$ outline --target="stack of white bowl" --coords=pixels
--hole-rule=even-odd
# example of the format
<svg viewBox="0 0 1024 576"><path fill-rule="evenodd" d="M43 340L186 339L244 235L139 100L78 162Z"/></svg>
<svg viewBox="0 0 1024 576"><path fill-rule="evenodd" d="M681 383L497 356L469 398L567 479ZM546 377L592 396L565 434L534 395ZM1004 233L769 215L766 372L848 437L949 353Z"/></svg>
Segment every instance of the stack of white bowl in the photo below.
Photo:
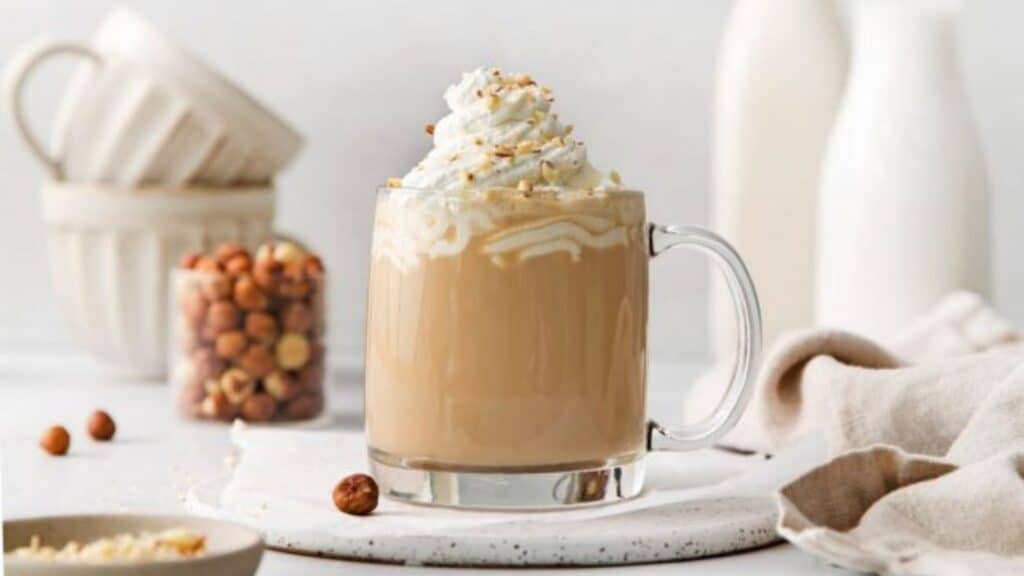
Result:
<svg viewBox="0 0 1024 576"><path fill-rule="evenodd" d="M16 129L48 174L42 188L43 219L47 225L52 281L76 338L108 367L130 376L159 377L165 372L168 304L168 273L183 252L209 249L219 242L234 241L253 247L271 236L274 207L273 177L290 163L303 145L301 135L221 75L202 63L135 13L120 8L109 14L89 43L37 41L20 48L6 70L5 94ZM23 88L32 71L45 59L66 54L84 60L72 79L57 116L52 154L28 128L22 105Z"/></svg>

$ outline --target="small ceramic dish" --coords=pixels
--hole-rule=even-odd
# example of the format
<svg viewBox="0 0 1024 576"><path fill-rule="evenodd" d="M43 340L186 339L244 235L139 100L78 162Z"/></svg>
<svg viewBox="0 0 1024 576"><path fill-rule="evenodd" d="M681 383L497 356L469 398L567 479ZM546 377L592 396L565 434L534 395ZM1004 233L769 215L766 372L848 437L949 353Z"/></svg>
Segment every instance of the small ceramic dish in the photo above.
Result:
<svg viewBox="0 0 1024 576"><path fill-rule="evenodd" d="M97 514L32 518L3 522L3 537L5 553L3 566L6 576L103 576L118 575L149 576L173 576L186 573L192 576L252 576L260 564L264 544L258 533L241 525L225 521L195 516L149 515L115 515ZM60 548L70 541L85 543L126 533L157 532L179 527L202 533L206 538L206 550L202 555L192 558L141 562L79 563L52 562L7 556L6 552L28 545L35 534L46 545Z"/></svg>

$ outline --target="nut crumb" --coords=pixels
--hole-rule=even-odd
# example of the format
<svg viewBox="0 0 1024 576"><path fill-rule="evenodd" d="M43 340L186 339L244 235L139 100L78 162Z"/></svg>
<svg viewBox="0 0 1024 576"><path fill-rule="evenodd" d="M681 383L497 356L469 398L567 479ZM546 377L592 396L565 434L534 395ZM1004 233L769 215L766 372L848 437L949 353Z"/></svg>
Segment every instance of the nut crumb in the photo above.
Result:
<svg viewBox="0 0 1024 576"><path fill-rule="evenodd" d="M433 136L435 131L435 126L433 123L429 123L425 125L425 132L429 135Z"/></svg>
<svg viewBox="0 0 1024 576"><path fill-rule="evenodd" d="M402 179L397 177L392 177L387 179L386 184L388 188L398 188L402 186Z"/></svg>

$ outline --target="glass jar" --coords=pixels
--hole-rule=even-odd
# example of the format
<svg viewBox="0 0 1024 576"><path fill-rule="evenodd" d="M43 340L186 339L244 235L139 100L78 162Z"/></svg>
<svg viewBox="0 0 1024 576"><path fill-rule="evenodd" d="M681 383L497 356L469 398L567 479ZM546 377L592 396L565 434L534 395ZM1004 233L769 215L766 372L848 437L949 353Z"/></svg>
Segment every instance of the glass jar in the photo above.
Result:
<svg viewBox="0 0 1024 576"><path fill-rule="evenodd" d="M171 387L178 410L186 417L228 423L238 418L250 423L313 420L323 412L325 403L325 279L320 259L289 243L262 246L254 258L240 246L224 245L212 256L187 255L172 275Z"/></svg>

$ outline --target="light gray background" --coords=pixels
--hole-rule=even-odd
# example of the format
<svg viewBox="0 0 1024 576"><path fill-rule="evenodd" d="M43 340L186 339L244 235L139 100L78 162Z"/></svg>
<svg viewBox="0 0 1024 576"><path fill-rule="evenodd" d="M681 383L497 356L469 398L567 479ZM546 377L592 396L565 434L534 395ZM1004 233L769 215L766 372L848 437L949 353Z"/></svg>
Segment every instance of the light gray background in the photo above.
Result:
<svg viewBox="0 0 1024 576"><path fill-rule="evenodd" d="M358 363L362 345L363 311L374 188L388 177L400 175L430 147L422 126L443 114L442 90L465 69L493 63L511 71L525 71L554 88L557 108L587 142L597 166L619 169L628 183L648 191L650 218L662 221L707 223L711 93L717 46L730 2L700 0L482 2L478 0L344 2L332 0L292 2L153 0L129 3L290 120L307 136L307 149L280 180L279 227L307 240L325 255L332 277L331 346L340 360ZM962 59L969 93L988 154L993 195L994 293L996 305L1018 323L1024 323L1024 272L1021 264L1024 164L1019 157L1024 137L1024 34L1020 34L1024 3L1014 0L970 1L962 23ZM4 270L0 280L0 353L69 347L68 337L51 296L37 190L42 174L3 118L0 130L0 253ZM707 268L696 255L654 265L652 348L655 359L694 358L706 353ZM112 3L104 0L0 0L0 59L34 36L85 39ZM46 131L70 65L52 64L30 88L32 119Z"/></svg>

